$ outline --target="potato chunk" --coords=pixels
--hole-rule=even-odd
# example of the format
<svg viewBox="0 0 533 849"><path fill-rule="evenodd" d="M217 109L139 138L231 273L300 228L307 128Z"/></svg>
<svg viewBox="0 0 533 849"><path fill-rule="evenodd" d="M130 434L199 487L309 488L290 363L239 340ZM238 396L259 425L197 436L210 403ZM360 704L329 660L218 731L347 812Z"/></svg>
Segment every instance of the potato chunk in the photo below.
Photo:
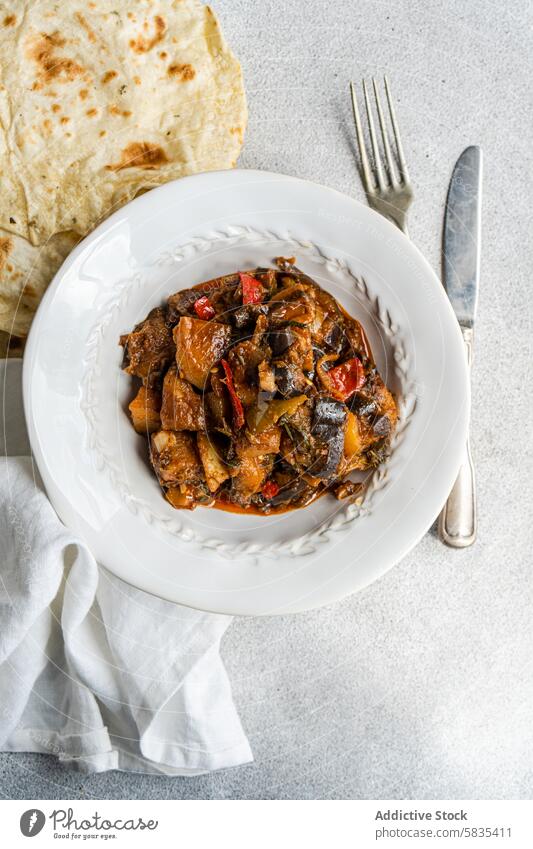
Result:
<svg viewBox="0 0 533 849"><path fill-rule="evenodd" d="M164 484L177 484L197 482L203 479L203 472L196 449L196 442L193 435L185 432L176 432L165 430L160 430L151 436L151 456L152 464L160 482Z"/></svg>
<svg viewBox="0 0 533 849"><path fill-rule="evenodd" d="M222 357L231 337L231 326L211 321L205 321L185 316L180 318L179 324L175 327L173 332L176 345L176 361L180 375L190 382L199 389L204 389L211 369Z"/></svg>
<svg viewBox="0 0 533 849"><path fill-rule="evenodd" d="M211 439L206 433L198 433L197 437L198 449L208 487L211 492L215 492L223 482L230 477L229 471L220 458L216 448Z"/></svg>
<svg viewBox="0 0 533 849"><path fill-rule="evenodd" d="M237 456L241 459L263 456L267 454L275 454L280 451L281 429L274 425L260 433L254 433L248 430L243 434L239 436L235 446Z"/></svg>
<svg viewBox="0 0 533 849"><path fill-rule="evenodd" d="M267 360L263 360L258 366L259 386L263 391L275 393L277 389L274 370Z"/></svg>
<svg viewBox="0 0 533 849"><path fill-rule="evenodd" d="M163 429L168 430L180 431L184 430L195 431L203 430L205 426L203 403L202 397L195 392L190 383L178 377L176 366L172 366L166 373L163 384L161 415L161 425Z"/></svg>
<svg viewBox="0 0 533 849"><path fill-rule="evenodd" d="M161 425L160 411L161 405L161 396L159 392L149 387L142 385L136 396L130 403L128 408L130 412L133 426L137 433L144 434L151 433L160 429Z"/></svg>
<svg viewBox="0 0 533 849"><path fill-rule="evenodd" d="M267 455L263 457L248 457L242 460L237 471L232 478L232 499L238 503L245 504L249 502L253 494L259 492L263 484L273 468L273 459L272 455Z"/></svg>

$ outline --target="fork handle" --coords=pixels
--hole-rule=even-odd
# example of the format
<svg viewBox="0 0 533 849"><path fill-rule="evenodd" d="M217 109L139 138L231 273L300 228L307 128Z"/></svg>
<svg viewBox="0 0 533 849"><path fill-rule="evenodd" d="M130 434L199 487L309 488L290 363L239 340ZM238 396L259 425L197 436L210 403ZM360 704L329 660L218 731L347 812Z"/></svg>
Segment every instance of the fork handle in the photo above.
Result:
<svg viewBox="0 0 533 849"><path fill-rule="evenodd" d="M476 538L477 520L475 474L471 455L469 437L467 437L465 457L461 465L457 478L439 518L438 527L439 536L444 543L455 548L464 548L472 545ZM469 368L471 367L472 359L473 332L471 328L461 328L465 345Z"/></svg>

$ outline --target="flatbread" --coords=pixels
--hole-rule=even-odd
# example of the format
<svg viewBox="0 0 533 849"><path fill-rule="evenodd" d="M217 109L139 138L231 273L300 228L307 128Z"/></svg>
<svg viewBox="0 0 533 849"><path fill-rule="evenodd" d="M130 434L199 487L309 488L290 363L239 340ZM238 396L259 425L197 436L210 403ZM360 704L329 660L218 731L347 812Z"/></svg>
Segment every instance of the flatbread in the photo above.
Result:
<svg viewBox="0 0 533 849"><path fill-rule="evenodd" d="M241 148L247 117L245 94L239 63L227 46L212 10L197 0L93 0L70 0L61 4L50 0L0 0L0 232L6 261L0 267L0 330L26 332L41 294L58 267L73 236L58 235L66 232L84 236L111 212L143 190L195 172L234 167ZM21 284L29 274L30 295L21 297ZM14 308L22 312L12 323ZM30 251L31 246L41 246L43 251ZM6 277L8 264L15 269Z"/></svg>
<svg viewBox="0 0 533 849"><path fill-rule="evenodd" d="M149 187L195 172L232 167L239 153L246 121L246 105L240 66L226 44L213 11L196 0L139 0L134 4L120 0L71 0L61 4L48 0L14 0L0 3L0 173L3 191L0 200L0 227L41 245L55 233L71 229L83 236L113 209L131 199L141 187Z"/></svg>
<svg viewBox="0 0 533 849"><path fill-rule="evenodd" d="M78 234L71 232L56 234L44 246L33 246L25 239L0 229L0 329L15 337L25 337L29 330L33 316L49 283L67 256L80 238Z"/></svg>

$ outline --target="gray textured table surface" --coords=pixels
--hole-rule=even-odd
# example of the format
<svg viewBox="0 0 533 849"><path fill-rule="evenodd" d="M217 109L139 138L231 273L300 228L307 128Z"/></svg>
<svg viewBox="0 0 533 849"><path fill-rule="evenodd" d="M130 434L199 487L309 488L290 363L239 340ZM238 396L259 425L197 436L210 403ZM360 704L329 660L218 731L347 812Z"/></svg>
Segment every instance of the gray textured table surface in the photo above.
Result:
<svg viewBox="0 0 533 849"><path fill-rule="evenodd" d="M167 779L111 773L88 778L61 768L51 757L22 755L1 757L0 794L15 798L530 798L533 791L532 532L526 513L532 494L531 306L533 247L530 232L531 173L531 10L519 0L505 3L359 0L213 0L228 38L243 64L251 116L241 166L286 172L329 185L363 199L353 158L348 80L386 71L391 75L416 197L410 223L411 238L438 269L443 205L451 167L464 146L480 142L485 152L483 269L474 371L472 440L479 482L479 541L464 552L445 549L431 531L404 561L373 586L337 605L296 617L235 620L224 641L224 655L233 683L235 697L255 753L254 765L193 779Z"/></svg>

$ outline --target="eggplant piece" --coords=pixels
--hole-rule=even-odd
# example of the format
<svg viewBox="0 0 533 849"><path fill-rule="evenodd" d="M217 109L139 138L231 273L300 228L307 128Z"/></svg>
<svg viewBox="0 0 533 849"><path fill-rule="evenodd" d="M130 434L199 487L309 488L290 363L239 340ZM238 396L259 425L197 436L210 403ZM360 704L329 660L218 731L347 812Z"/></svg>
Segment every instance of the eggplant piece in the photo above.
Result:
<svg viewBox="0 0 533 849"><path fill-rule="evenodd" d="M345 332L349 346L353 353L359 357L363 363L365 367L373 365L367 340L363 330L359 322L354 319L346 323Z"/></svg>
<svg viewBox="0 0 533 849"><path fill-rule="evenodd" d="M167 326L165 310L156 308L151 311L146 319L135 327L132 333L120 336L120 343L124 348L122 368L128 374L140 377L145 385L152 386L157 384L161 374L174 357L175 349L171 331Z"/></svg>
<svg viewBox="0 0 533 849"><path fill-rule="evenodd" d="M319 448L315 462L309 472L315 477L327 479L335 476L343 455L344 445L344 432L347 415L346 407L340 402L334 399L326 397L319 397L316 403L313 418L313 434L319 443Z"/></svg>
<svg viewBox="0 0 533 849"><path fill-rule="evenodd" d="M291 364L275 363L275 380L277 388L281 395L287 398L293 397L309 391L310 385L303 372L298 366Z"/></svg>
<svg viewBox="0 0 533 849"><path fill-rule="evenodd" d="M228 436L231 434L232 409L227 390L219 376L215 374L211 374L211 387L212 391L206 392L205 396L206 408L208 412L208 425Z"/></svg>
<svg viewBox="0 0 533 849"><path fill-rule="evenodd" d="M339 322L329 317L325 319L325 320L322 326L322 339L324 344L327 349L335 353L340 353L343 347L345 339L344 329Z"/></svg>
<svg viewBox="0 0 533 849"><path fill-rule="evenodd" d="M322 348L313 341L312 346L312 350L314 365L328 353L324 348Z"/></svg>
<svg viewBox="0 0 533 849"><path fill-rule="evenodd" d="M268 507L279 507L283 506L304 507L314 501L323 490L322 484L317 488L312 487L300 478L291 485L282 488L278 494L268 501Z"/></svg>
<svg viewBox="0 0 533 849"><path fill-rule="evenodd" d="M374 415L377 411L377 405L374 399L363 393L356 392L348 402L348 406L351 412L355 413L358 417Z"/></svg>
<svg viewBox="0 0 533 849"><path fill-rule="evenodd" d="M181 316L188 315L193 308L194 304L203 294L200 290L191 288L180 291L170 296L167 301L168 307L168 319L171 324L177 323Z"/></svg>
<svg viewBox="0 0 533 849"><path fill-rule="evenodd" d="M269 344L275 357L283 354L295 340L294 335L290 327L283 327L272 331L269 335Z"/></svg>
<svg viewBox="0 0 533 849"><path fill-rule="evenodd" d="M291 503L299 498L310 487L299 477L292 485L281 488L278 494L273 497L269 502L270 506L275 507Z"/></svg>
<svg viewBox="0 0 533 849"><path fill-rule="evenodd" d="M372 429L375 434L380 437L385 437L390 433L391 427L391 421L387 415L379 415L372 423Z"/></svg>
<svg viewBox="0 0 533 849"><path fill-rule="evenodd" d="M238 342L232 346L228 353L227 359L233 375L234 384L237 395L246 408L257 402L258 384L258 368L265 358L266 353L264 349L255 345L252 340Z"/></svg>
<svg viewBox="0 0 533 849"><path fill-rule="evenodd" d="M231 311L229 317L234 327L239 330L250 329L257 321L260 315L266 315L268 312L268 306L265 304L247 304L238 307L238 308Z"/></svg>
<svg viewBox="0 0 533 849"><path fill-rule="evenodd" d="M328 441L334 437L340 428L343 432L347 414L346 406L333 398L321 396L316 401L313 419L313 434L321 440Z"/></svg>
<svg viewBox="0 0 533 849"><path fill-rule="evenodd" d="M398 410L393 395L383 382L382 378L376 373L373 377L372 388L372 392L378 408L379 414L384 415L389 419L391 431L395 427L398 416Z"/></svg>
<svg viewBox="0 0 533 849"><path fill-rule="evenodd" d="M231 320L236 329L241 330L251 326L255 319L255 314L251 305L244 305L246 306L241 306L231 313Z"/></svg>

